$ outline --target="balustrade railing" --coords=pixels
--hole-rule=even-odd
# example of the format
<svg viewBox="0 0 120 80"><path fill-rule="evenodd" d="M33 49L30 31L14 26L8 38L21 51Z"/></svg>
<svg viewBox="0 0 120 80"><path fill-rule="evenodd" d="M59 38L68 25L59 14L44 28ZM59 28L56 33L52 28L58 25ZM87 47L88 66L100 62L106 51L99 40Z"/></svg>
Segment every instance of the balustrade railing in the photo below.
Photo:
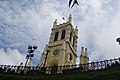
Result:
<svg viewBox="0 0 120 80"><path fill-rule="evenodd" d="M68 65L62 66L50 67L46 67L42 68L44 67L34 66L28 66L24 67L26 66L21 66L7 65L0 65L0 73L6 73L21 74L40 74L38 73L45 74L54 74L69 73L74 73L79 72L90 71L97 70L106 69L117 66L120 66L120 58L116 58L118 59L113 59L101 61L93 62L85 64Z"/></svg>

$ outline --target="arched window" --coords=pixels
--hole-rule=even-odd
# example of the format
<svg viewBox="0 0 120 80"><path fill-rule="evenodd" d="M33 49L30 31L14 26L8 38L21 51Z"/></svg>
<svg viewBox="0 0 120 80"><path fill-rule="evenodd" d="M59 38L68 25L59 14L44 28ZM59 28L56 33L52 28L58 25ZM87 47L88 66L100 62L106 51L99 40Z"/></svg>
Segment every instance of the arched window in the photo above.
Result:
<svg viewBox="0 0 120 80"><path fill-rule="evenodd" d="M75 37L73 37L73 46L74 48L75 41Z"/></svg>
<svg viewBox="0 0 120 80"><path fill-rule="evenodd" d="M70 43L72 39L72 31L70 34Z"/></svg>
<svg viewBox="0 0 120 80"><path fill-rule="evenodd" d="M57 41L59 33L60 32L56 32L54 37L54 41Z"/></svg>
<svg viewBox="0 0 120 80"><path fill-rule="evenodd" d="M72 59L72 54L70 54L70 58L69 56L70 62Z"/></svg>
<svg viewBox="0 0 120 80"><path fill-rule="evenodd" d="M65 39L65 32L67 31L64 30L62 31L61 40L64 39Z"/></svg>

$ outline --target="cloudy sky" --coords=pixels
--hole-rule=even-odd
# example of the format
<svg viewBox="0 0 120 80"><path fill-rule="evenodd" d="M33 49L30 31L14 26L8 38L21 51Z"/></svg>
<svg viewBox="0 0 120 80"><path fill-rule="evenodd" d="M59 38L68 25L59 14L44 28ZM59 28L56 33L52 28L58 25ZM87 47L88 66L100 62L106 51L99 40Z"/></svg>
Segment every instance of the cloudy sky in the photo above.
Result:
<svg viewBox="0 0 120 80"><path fill-rule="evenodd" d="M72 14L73 19L72 24L73 22L73 26L78 26L79 36L78 40L78 44L77 55L79 56L80 52L80 48L83 46L88 48L88 52L90 57L90 61L97 61L114 58L118 58L120 55L120 47L116 41L116 37L120 37L120 0L78 0L79 4L79 6L75 5L73 8L69 8L68 5L68 0L0 0L0 64L14 64L18 65L21 62L25 63L25 57L27 53L27 46L30 45L36 45L39 47L38 48L35 52L35 56L33 59L33 64L36 65L39 63L40 57L45 45L49 40L51 30L53 23L55 19L58 19L58 23L62 23L63 22L62 17L68 18L69 14ZM78 57L77 62L79 62L79 58Z"/></svg>

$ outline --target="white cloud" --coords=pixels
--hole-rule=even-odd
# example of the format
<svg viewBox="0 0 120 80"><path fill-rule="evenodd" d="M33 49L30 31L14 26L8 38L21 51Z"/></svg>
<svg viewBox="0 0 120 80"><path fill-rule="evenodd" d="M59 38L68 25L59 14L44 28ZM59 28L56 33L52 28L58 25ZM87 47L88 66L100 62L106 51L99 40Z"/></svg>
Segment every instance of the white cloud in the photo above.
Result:
<svg viewBox="0 0 120 80"><path fill-rule="evenodd" d="M68 2L67 0L63 1L55 0L34 0L36 1L29 0L21 1L15 0L11 1L7 0L9 1L0 1L0 48L4 48L0 50L0 55L7 56L8 58L9 59L15 57L7 54L13 54L12 52L16 53L17 57L23 55L19 52L26 53L27 51L27 47L30 43L32 45L36 44L38 47L37 51L35 54L35 59L39 59L45 45L45 43L47 43L49 39L50 33L54 20L54 19L58 19L58 23L60 23L65 22L61 19L65 16L66 20L70 13L72 13L73 19L73 25L75 26L77 25L79 29L78 51L78 56L80 52L80 48L83 46L88 48L89 53L91 61L94 61L102 59L107 59L117 57L120 55L118 53L120 52L119 47L115 39L119 36L120 32L119 24L120 18L120 11L119 7L120 5L120 1L118 0L117 0L113 2L113 0L78 0L80 5L79 6L75 5L72 9L68 7ZM1 64L4 60L6 64L7 63L6 59L2 57L1 60ZM14 48L6 51L3 50L8 48ZM8 61L12 62L14 63L14 59L12 59ZM34 64L39 64L39 61L33 60L37 63Z"/></svg>
<svg viewBox="0 0 120 80"><path fill-rule="evenodd" d="M90 57L90 61L104 60L107 59L114 58L118 58L119 56L120 48L117 43L116 40L116 39L120 34L120 29L119 25L120 17L120 9L118 8L119 4L116 4L120 2L119 1L115 3L114 4L112 0L107 3L103 3L105 2L103 1L98 0L94 2L93 0L89 1L89 6L88 3L83 5L86 7L89 7L87 8L81 7L81 10L78 10L78 12L74 14L80 13L79 14L79 15L83 15L79 18L79 16L74 22L78 24L79 30L79 34L78 47L79 45L78 51L80 51L80 47L84 46L88 48L89 53ZM81 20L80 21L76 21L79 20ZM83 18L82 20L81 17Z"/></svg>
<svg viewBox="0 0 120 80"><path fill-rule="evenodd" d="M0 64L2 64L7 65L5 64L12 65L18 65L22 62L25 63L25 55L20 53L17 49L11 49L9 48L5 51L4 49L0 49Z"/></svg>

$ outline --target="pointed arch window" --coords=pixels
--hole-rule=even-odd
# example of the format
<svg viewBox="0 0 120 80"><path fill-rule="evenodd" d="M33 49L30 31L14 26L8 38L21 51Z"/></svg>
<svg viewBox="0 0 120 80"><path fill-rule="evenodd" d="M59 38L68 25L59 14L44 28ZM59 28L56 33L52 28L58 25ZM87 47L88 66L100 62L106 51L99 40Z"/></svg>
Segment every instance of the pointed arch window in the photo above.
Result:
<svg viewBox="0 0 120 80"><path fill-rule="evenodd" d="M75 44L75 37L73 37L73 48Z"/></svg>
<svg viewBox="0 0 120 80"><path fill-rule="evenodd" d="M64 30L62 31L61 40L64 39L65 39L65 35L66 31Z"/></svg>
<svg viewBox="0 0 120 80"><path fill-rule="evenodd" d="M72 31L70 34L70 43L72 39Z"/></svg>
<svg viewBox="0 0 120 80"><path fill-rule="evenodd" d="M72 59L72 54L70 52L70 57L69 58L71 62Z"/></svg>
<svg viewBox="0 0 120 80"><path fill-rule="evenodd" d="M54 41L57 41L59 33L60 32L56 32L54 37Z"/></svg>

